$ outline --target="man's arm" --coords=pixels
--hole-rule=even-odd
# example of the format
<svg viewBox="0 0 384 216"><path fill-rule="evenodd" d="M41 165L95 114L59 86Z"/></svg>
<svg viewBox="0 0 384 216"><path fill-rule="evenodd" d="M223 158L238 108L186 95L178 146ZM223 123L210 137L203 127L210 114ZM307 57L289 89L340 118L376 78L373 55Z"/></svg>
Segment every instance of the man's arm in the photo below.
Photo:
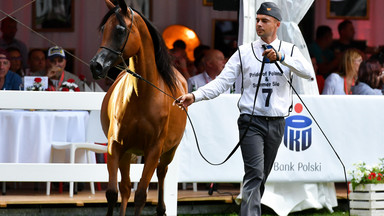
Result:
<svg viewBox="0 0 384 216"><path fill-rule="evenodd" d="M290 68L294 73L303 78L308 79L312 79L316 76L315 75L312 64L307 61L305 57L301 54L300 50L296 47L294 47L293 54L292 56L288 55L285 55L284 61L280 62L284 65Z"/></svg>

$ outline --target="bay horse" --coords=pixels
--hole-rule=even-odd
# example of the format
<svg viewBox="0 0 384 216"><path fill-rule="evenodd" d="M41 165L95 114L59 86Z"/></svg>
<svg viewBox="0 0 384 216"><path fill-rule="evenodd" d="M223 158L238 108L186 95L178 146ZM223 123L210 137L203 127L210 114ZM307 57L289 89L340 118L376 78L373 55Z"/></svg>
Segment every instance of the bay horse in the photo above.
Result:
<svg viewBox="0 0 384 216"><path fill-rule="evenodd" d="M134 196L135 210L134 214L139 215L144 207L147 196L147 189L156 168L158 180L158 198L157 215L165 215L164 190L164 180L168 167L182 138L186 123L186 116L184 111L173 105L173 99L147 83L138 79L123 71L119 75L104 97L101 109L101 121L102 127L108 139L108 148L107 163L109 179L106 195L108 206L107 216L113 215L113 209L118 199L117 182L117 173L119 168L121 175L121 182L119 186L121 197L120 215L125 215L127 203L130 196L132 186L129 175L130 171L130 162L132 154L144 156L145 162L141 178ZM187 93L187 86L186 81L180 73L172 66L169 54L164 41L158 31L143 15L127 6L124 0L115 1L116 5L109 0L105 0L109 10L103 19L99 27L102 33L102 41L100 47L90 63L90 67L94 78L97 79L106 77L108 70L114 66L125 62L131 58L129 67L142 77L173 97Z"/></svg>

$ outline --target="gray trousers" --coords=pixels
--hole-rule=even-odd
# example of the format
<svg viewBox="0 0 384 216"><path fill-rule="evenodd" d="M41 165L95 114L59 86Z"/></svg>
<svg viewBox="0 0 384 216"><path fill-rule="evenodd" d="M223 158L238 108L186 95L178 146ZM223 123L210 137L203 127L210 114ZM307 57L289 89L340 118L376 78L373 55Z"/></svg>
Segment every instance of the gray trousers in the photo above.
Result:
<svg viewBox="0 0 384 216"><path fill-rule="evenodd" d="M249 128L245 136L240 145L243 157L245 174L243 180L242 200L240 214L242 216L261 215L261 200L264 190L264 185L271 170L280 144L284 135L285 121L284 117L273 118L253 116L251 123L250 122L251 115L241 114L238 120L238 124L240 136L241 138L249 124Z"/></svg>

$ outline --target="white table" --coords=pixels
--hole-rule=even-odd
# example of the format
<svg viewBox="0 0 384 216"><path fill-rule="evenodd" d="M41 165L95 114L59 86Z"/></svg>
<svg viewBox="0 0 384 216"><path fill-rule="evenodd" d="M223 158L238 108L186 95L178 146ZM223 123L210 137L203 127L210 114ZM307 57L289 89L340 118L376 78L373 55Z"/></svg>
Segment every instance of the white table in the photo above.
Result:
<svg viewBox="0 0 384 216"><path fill-rule="evenodd" d="M78 142L85 141L86 135L85 130L89 115L87 111L37 111L15 110L0 110L0 163L48 163L50 159L52 141L76 141ZM54 162L65 162L66 156L61 151L54 154ZM85 153L78 152L76 155L77 162L86 162L86 157Z"/></svg>

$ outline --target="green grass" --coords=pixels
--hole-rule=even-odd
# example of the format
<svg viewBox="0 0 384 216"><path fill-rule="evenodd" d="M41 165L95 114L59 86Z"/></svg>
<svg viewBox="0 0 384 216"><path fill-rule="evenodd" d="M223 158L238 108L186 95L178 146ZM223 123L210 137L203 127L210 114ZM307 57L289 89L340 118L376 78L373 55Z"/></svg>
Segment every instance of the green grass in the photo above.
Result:
<svg viewBox="0 0 384 216"><path fill-rule="evenodd" d="M315 210L317 209L312 209L306 210L299 212L290 213L289 216L336 216L347 216L348 214L348 212L347 212L342 209L336 208L333 213L331 213L327 210L325 209ZM200 216L236 216L239 214L237 213L228 213L224 214L198 214ZM278 216L272 210L264 209L263 210L263 216ZM178 215L181 216L196 216L197 214L184 214L182 215Z"/></svg>

